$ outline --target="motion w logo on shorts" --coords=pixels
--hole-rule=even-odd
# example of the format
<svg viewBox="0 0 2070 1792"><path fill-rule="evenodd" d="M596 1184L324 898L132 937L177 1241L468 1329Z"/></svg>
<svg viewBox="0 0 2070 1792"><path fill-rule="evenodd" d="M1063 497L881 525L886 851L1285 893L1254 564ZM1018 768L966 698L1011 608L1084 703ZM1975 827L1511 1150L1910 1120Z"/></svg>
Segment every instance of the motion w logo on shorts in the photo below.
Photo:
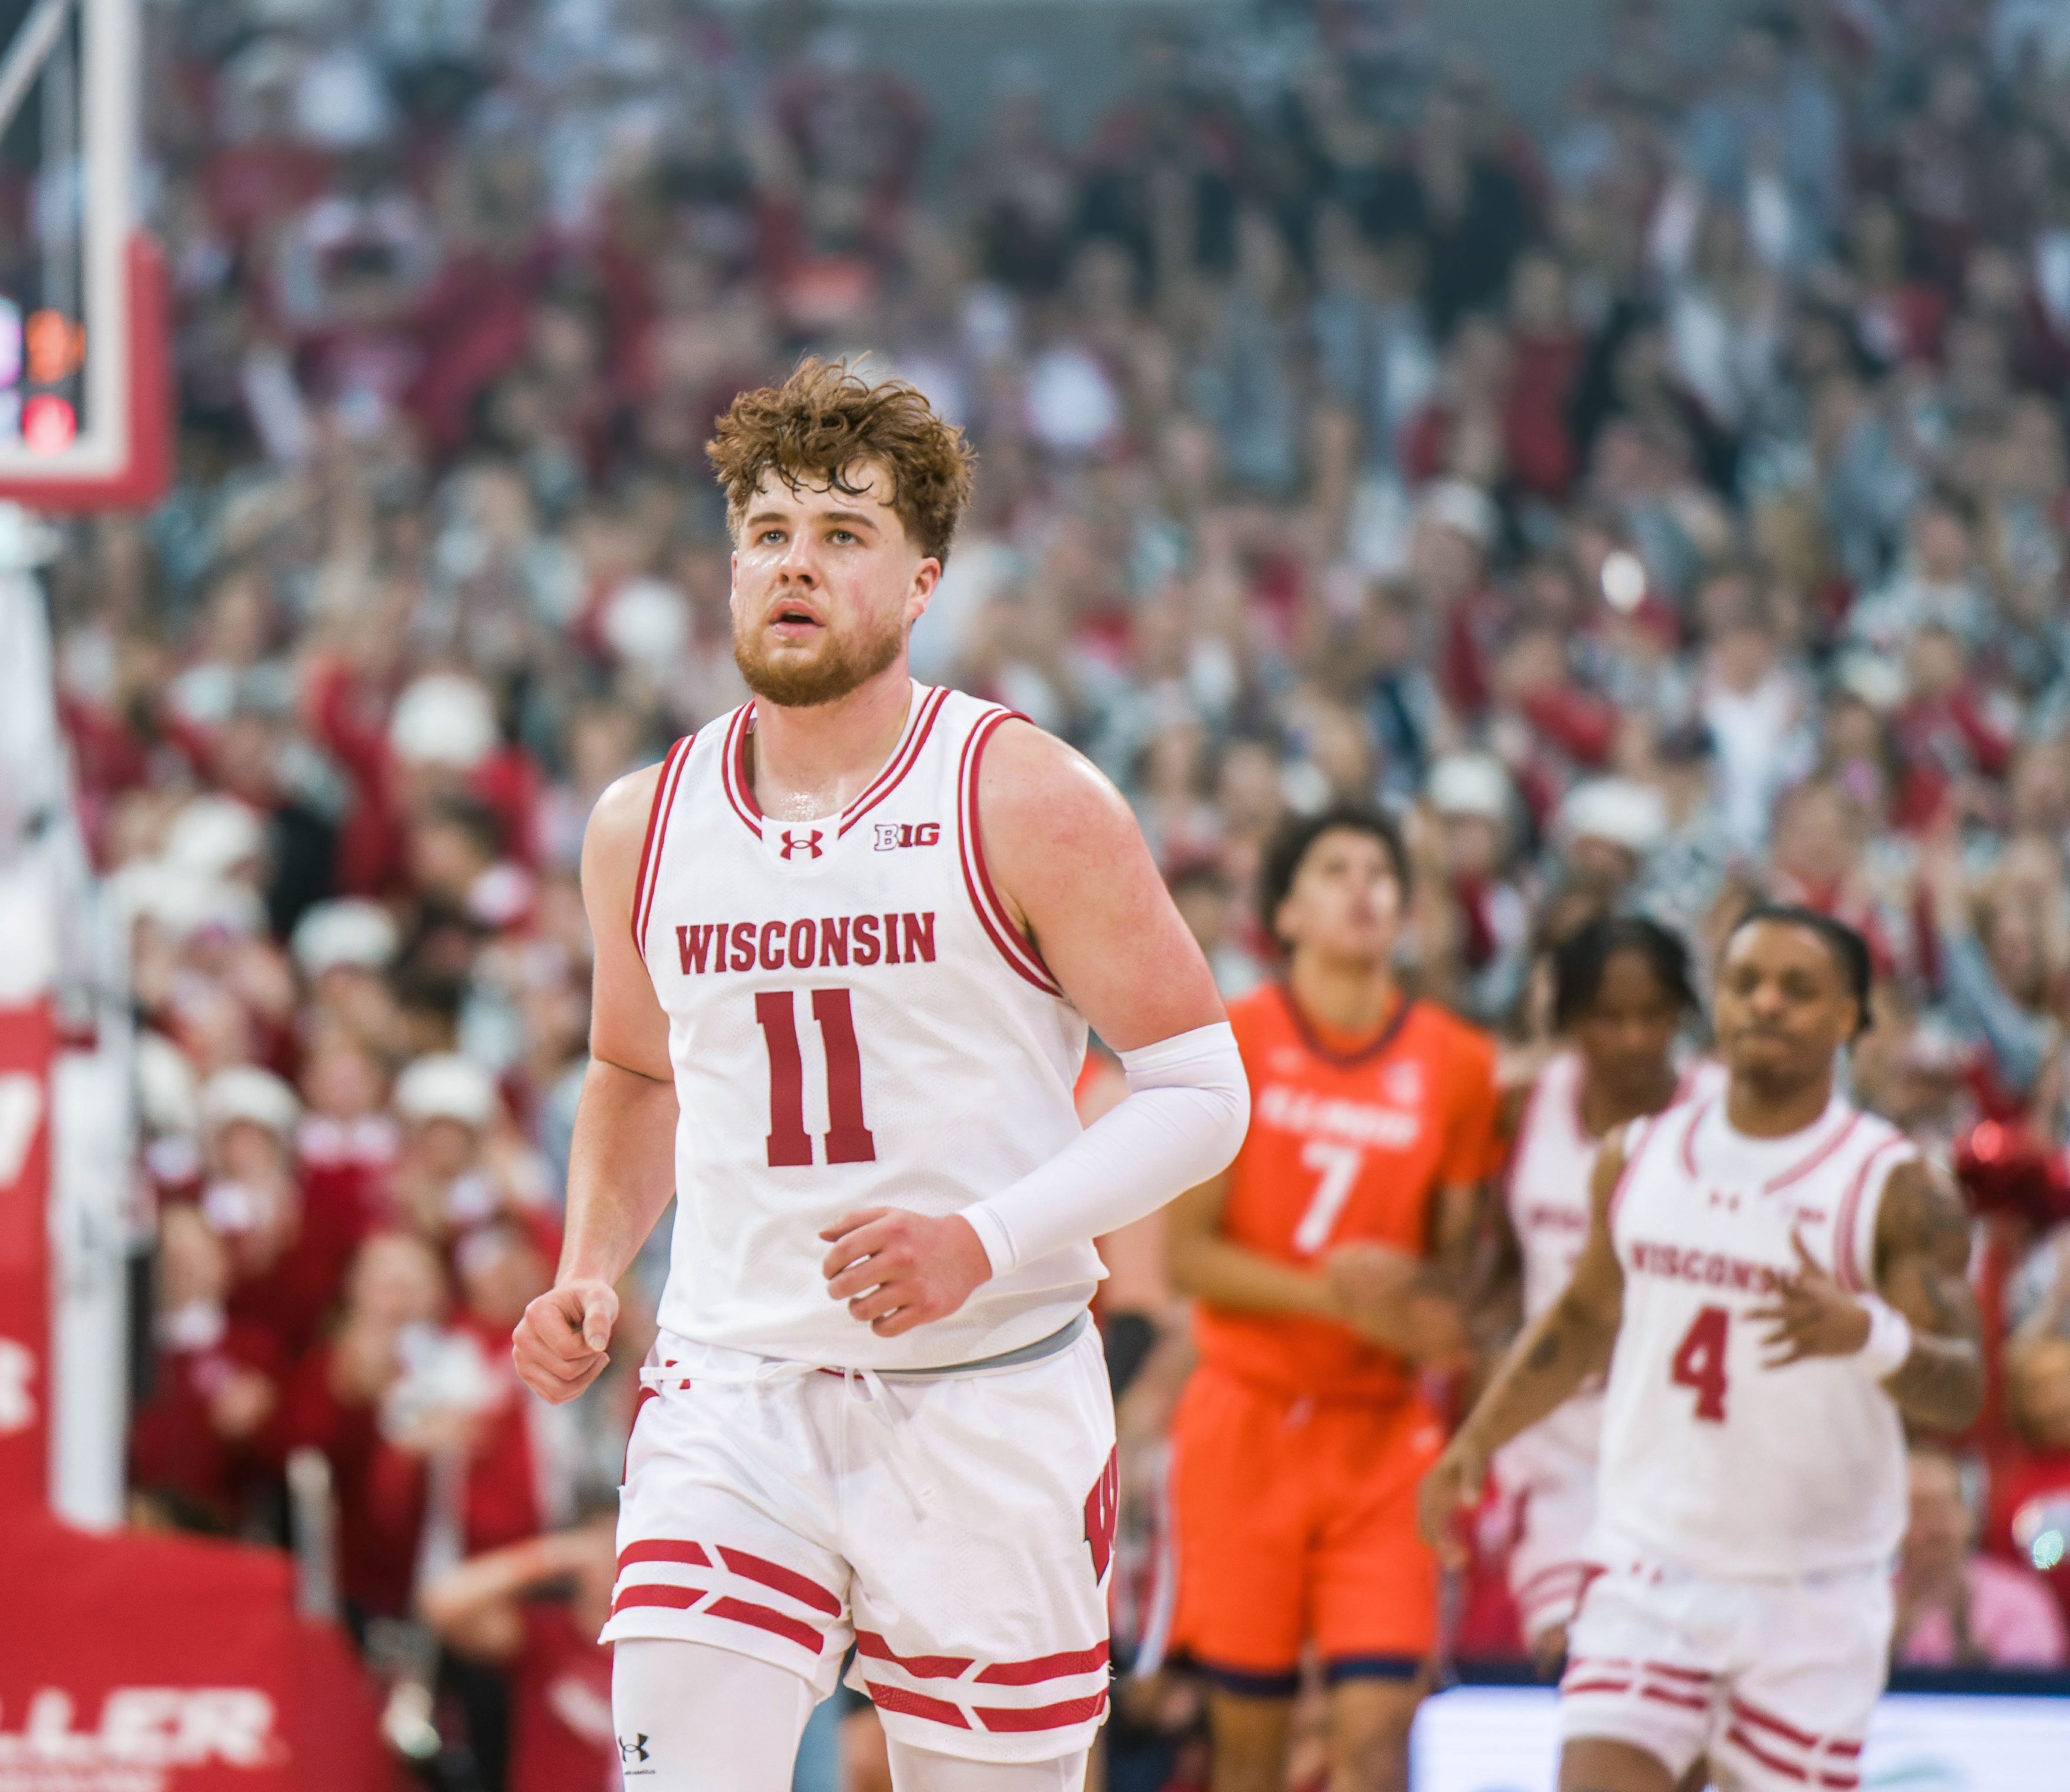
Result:
<svg viewBox="0 0 2070 1792"><path fill-rule="evenodd" d="M1105 1468L1086 1496L1084 1509L1086 1539L1090 1549L1096 1582L1104 1578L1111 1558L1119 1509L1118 1446L1110 1453Z"/></svg>

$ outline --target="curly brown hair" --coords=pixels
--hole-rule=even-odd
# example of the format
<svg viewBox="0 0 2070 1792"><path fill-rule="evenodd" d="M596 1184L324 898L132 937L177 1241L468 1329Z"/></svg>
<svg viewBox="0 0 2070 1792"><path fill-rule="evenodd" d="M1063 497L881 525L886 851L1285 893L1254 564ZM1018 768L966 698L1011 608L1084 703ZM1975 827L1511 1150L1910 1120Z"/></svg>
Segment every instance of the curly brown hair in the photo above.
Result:
<svg viewBox="0 0 2070 1792"><path fill-rule="evenodd" d="M955 527L970 499L976 456L959 431L936 415L918 387L898 379L873 385L845 365L808 356L782 386L741 393L719 422L706 452L726 490L729 526L736 534L762 477L773 469L795 494L806 485L856 495L869 487L851 480L869 468L884 468L894 482L890 505L922 553L945 563Z"/></svg>

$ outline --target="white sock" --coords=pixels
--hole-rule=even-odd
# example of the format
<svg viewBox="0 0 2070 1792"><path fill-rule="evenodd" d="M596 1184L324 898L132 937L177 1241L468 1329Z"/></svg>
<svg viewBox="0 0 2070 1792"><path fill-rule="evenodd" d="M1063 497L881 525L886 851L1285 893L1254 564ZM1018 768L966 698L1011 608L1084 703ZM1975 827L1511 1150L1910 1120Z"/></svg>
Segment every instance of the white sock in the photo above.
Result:
<svg viewBox="0 0 2070 1792"><path fill-rule="evenodd" d="M705 1644L673 1639L633 1639L615 1644L612 1680L613 1712L626 1792L790 1792L800 1738L816 1700L812 1685L799 1675L747 1655Z"/></svg>
<svg viewBox="0 0 2070 1792"><path fill-rule="evenodd" d="M1037 1762L1009 1764L976 1762L912 1747L888 1737L888 1752L895 1792L1084 1792L1089 1750ZM632 1782L628 1782L627 1792L636 1792Z"/></svg>

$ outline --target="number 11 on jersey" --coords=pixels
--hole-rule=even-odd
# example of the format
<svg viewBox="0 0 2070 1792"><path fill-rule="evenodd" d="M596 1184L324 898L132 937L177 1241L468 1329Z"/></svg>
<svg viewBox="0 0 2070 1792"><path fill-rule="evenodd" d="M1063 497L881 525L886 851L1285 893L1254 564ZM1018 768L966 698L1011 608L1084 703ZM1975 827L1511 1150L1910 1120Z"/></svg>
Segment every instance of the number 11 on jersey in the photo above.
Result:
<svg viewBox="0 0 2070 1792"><path fill-rule="evenodd" d="M812 1013L821 1032L827 1073L828 1130L824 1135L826 1164L875 1161L873 1138L864 1119L860 1053L852 1012L851 992L845 988L811 990ZM763 1032L770 1067L770 1129L767 1140L767 1161L771 1167L810 1167L816 1163L812 1139L804 1129L803 1061L795 1011L795 991L759 992L755 996L756 1021Z"/></svg>

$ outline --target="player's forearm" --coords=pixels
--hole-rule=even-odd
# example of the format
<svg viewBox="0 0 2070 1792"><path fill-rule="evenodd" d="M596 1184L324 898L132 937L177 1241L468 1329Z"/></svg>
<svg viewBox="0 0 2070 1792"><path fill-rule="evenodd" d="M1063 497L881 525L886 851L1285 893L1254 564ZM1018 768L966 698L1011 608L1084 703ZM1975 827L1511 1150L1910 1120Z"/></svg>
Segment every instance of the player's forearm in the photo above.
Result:
<svg viewBox="0 0 2070 1792"><path fill-rule="evenodd" d="M1216 1235L1175 1236L1168 1246L1168 1262L1174 1285L1180 1291L1214 1306L1233 1311L1281 1316L1291 1315L1337 1320L1342 1317L1336 1297L1325 1276L1270 1258Z"/></svg>
<svg viewBox="0 0 2070 1792"><path fill-rule="evenodd" d="M1916 1250L1887 1265L1882 1277L1881 1296L1911 1328L1910 1348L1898 1369L1881 1383L1908 1421L1939 1431L1966 1430L1981 1411L1984 1393L1982 1352L1983 1321L1974 1291L1967 1278L1967 1236L1957 1229L1966 1217L1950 1198L1937 1205L1932 1217L1948 1234L1933 1253Z"/></svg>
<svg viewBox="0 0 2070 1792"><path fill-rule="evenodd" d="M1490 1354L1503 1350L1520 1335L1523 1323L1523 1287L1520 1276L1497 1267L1479 1266L1462 1303L1467 1330L1478 1350Z"/></svg>
<svg viewBox="0 0 2070 1792"><path fill-rule="evenodd" d="M1486 1209L1487 1221L1475 1242L1471 1270L1462 1302L1469 1336L1488 1361L1489 1373L1499 1364L1499 1356L1520 1333L1524 1324L1523 1280L1520 1250L1502 1201L1491 1201Z"/></svg>
<svg viewBox="0 0 2070 1792"><path fill-rule="evenodd" d="M568 1570L558 1538L549 1536L529 1539L462 1561L436 1577L425 1588L419 1601L427 1619L438 1630L466 1623L487 1606L514 1599L529 1589Z"/></svg>
<svg viewBox="0 0 2070 1792"><path fill-rule="evenodd" d="M563 1247L558 1280L595 1279L614 1284L624 1274L666 1207L673 1191L673 1144L678 1111L673 1086L594 1058L586 1074L571 1141Z"/></svg>
<svg viewBox="0 0 2070 1792"><path fill-rule="evenodd" d="M962 1211L982 1243L994 1274L1000 1274L1081 1240L1090 1241L1150 1213L1224 1170L1242 1144L1249 1116L1249 1087L1235 1039L1227 1022L1216 1022L1119 1055L1130 1094L1052 1158L1010 1187Z"/></svg>
<svg viewBox="0 0 2070 1792"><path fill-rule="evenodd" d="M524 1633L518 1602L529 1589L575 1568L579 1557L567 1536L551 1536L530 1539L463 1562L434 1578L421 1592L418 1606L425 1621L445 1646L464 1658L487 1663L507 1663L521 1648Z"/></svg>
<svg viewBox="0 0 2070 1792"><path fill-rule="evenodd" d="M1447 1296L1466 1302L1472 1298L1483 1277L1481 1262L1486 1194L1480 1184L1448 1184L1439 1190L1427 1258Z"/></svg>
<svg viewBox="0 0 2070 1792"><path fill-rule="evenodd" d="M1963 1431L1975 1421L1983 1405L1985 1381L1981 1350L1976 1340L1915 1332L1912 1348L1904 1364L1882 1384L1907 1420L1937 1432Z"/></svg>
<svg viewBox="0 0 2070 1792"><path fill-rule="evenodd" d="M1609 1365L1618 1330L1570 1299L1562 1298L1529 1326L1508 1356L1462 1427L1483 1450L1492 1451L1552 1413Z"/></svg>

